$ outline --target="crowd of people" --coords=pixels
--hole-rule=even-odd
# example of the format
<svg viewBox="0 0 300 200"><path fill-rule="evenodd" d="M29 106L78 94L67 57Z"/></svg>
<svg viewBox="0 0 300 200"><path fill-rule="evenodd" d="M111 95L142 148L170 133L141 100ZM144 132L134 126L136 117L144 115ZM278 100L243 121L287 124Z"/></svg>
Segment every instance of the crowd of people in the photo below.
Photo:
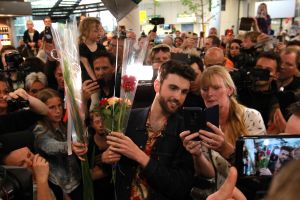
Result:
<svg viewBox="0 0 300 200"><path fill-rule="evenodd" d="M83 160L83 155L87 154L92 157L90 169L94 185L94 199L131 199L135 200L154 199L197 199L190 192L199 186L199 178L207 180L211 183L208 189L198 191L203 192L209 199L246 198L235 186L236 173L229 168L234 165L235 143L238 138L245 135L288 134L299 134L299 102L300 80L299 76L300 64L300 41L286 41L269 44L273 40L270 34L270 17L262 7L257 17L267 21L253 20L254 30L241 35L234 35L232 31L227 31L225 36L219 37L217 28L211 28L200 49L198 35L192 32L186 33L177 30L157 44L155 28L146 35L144 31L139 37L131 31L126 31L125 27L113 34L106 33L98 19L93 17L86 17L80 21L78 43L82 77L82 92L87 115L85 122L88 129L88 144L72 142L73 155L68 155L67 134L67 121L65 101L64 81L60 63L53 58L51 53L55 46L51 31L51 17L44 17L45 30L39 34L35 29L31 20L27 20L27 29L24 34L22 47L3 46L1 50L0 99L0 148L1 164L32 168L34 176L33 182L37 185L37 200L60 199L82 200L83 191L79 160ZM94 103L102 99L120 95L120 89L123 51L125 39L136 40L138 48L143 43L148 44L144 65L152 65L153 73L150 90L138 89L125 133L111 132L108 136L101 116L95 110ZM193 107L208 108L219 105L219 126L207 122L208 130L200 130L192 134L184 124L181 107ZM274 196L276 184L274 183L267 198ZM117 165L116 174L112 174L111 167ZM116 181L111 182L112 175Z"/></svg>

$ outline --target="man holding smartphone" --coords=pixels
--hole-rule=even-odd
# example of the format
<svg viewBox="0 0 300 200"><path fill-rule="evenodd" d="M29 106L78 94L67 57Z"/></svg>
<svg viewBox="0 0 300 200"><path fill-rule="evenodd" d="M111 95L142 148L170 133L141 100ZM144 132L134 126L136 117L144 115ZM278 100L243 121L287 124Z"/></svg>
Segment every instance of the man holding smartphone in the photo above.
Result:
<svg viewBox="0 0 300 200"><path fill-rule="evenodd" d="M113 96L119 96L120 94L120 81L121 83L119 72L115 81L115 77L116 70L115 63L115 56L111 53L104 51L101 52L98 52L95 56L93 60L94 72L97 79L98 80L87 80L83 82L83 84L82 88L85 99L88 100L92 97L92 101L91 105L93 106L100 99L105 98L109 98Z"/></svg>
<svg viewBox="0 0 300 200"><path fill-rule="evenodd" d="M193 161L191 156L184 148L180 138L179 134L183 129L183 119L176 113L179 107L181 107L189 90L191 81L194 80L195 75L193 69L189 66L176 61L167 61L160 66L158 79L154 83L154 87L156 94L152 104L150 108L135 109L131 111L127 129L125 134L117 132L112 132L107 138L110 146L107 151L111 151L122 156L119 162L119 169L116 176L116 192L118 199L159 199L163 200L172 199L190 199L190 191L194 174Z"/></svg>

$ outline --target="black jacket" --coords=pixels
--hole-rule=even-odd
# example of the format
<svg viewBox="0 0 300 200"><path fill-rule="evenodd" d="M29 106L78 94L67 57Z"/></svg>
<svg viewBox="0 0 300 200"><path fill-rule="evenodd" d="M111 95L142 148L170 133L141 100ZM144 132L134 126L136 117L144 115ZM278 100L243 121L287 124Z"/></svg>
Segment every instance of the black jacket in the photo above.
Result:
<svg viewBox="0 0 300 200"><path fill-rule="evenodd" d="M143 169L142 174L146 179L149 186L148 191L148 200L186 200L190 199L190 192L192 185L194 170L192 157L184 148L181 140L179 134L183 129L183 119L177 114L173 114L168 119L166 130L157 139L152 149L150 160L146 167ZM118 200L130 200L130 194L132 181L137 169L138 164L136 162L122 156L117 172L116 189ZM147 141L146 121L148 116L149 108L143 108L141 109L135 109L131 112L126 134L129 137L142 149L144 149Z"/></svg>
<svg viewBox="0 0 300 200"><path fill-rule="evenodd" d="M23 38L24 43L27 44L28 44L28 42L35 42L35 46L38 47L39 33L39 32L35 30L34 33L33 37L33 41L31 39L29 35L28 31L27 29L24 33Z"/></svg>

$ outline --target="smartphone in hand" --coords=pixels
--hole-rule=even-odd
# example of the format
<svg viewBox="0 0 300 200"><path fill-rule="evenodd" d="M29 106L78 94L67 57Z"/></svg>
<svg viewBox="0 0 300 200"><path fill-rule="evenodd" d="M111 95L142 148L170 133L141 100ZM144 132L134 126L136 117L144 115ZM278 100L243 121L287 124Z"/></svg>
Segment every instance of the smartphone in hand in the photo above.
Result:
<svg viewBox="0 0 300 200"><path fill-rule="evenodd" d="M207 127L206 123L209 122L213 124L218 127L219 125L219 105L218 105L205 109L200 108L202 107L183 107L183 113L185 128L185 130L190 130L191 134L192 133L198 132L201 128L201 130L205 130L210 132L214 132L208 127ZM198 137L194 140L199 140L200 138Z"/></svg>

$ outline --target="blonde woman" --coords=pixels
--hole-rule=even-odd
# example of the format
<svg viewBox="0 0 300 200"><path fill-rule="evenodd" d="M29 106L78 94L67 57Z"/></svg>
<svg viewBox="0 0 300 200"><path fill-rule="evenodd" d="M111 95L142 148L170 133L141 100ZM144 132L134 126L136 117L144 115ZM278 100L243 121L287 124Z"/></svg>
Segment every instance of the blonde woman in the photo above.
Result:
<svg viewBox="0 0 300 200"><path fill-rule="evenodd" d="M244 135L257 135L266 134L266 129L261 115L258 111L246 107L238 103L236 99L236 88L230 75L226 69L222 66L213 66L204 70L200 82L201 87L200 91L206 107L211 107L219 104L219 120L220 126L217 127L210 123L206 124L214 132L210 132L203 130L199 130L199 132L191 133L188 131L181 132L181 137L185 147L194 157L195 169L198 174L208 177L217 177L216 183L218 188L222 184L227 176L230 164L229 160L233 157L235 150L235 142L238 137ZM201 141L192 141L196 137L200 137Z"/></svg>

